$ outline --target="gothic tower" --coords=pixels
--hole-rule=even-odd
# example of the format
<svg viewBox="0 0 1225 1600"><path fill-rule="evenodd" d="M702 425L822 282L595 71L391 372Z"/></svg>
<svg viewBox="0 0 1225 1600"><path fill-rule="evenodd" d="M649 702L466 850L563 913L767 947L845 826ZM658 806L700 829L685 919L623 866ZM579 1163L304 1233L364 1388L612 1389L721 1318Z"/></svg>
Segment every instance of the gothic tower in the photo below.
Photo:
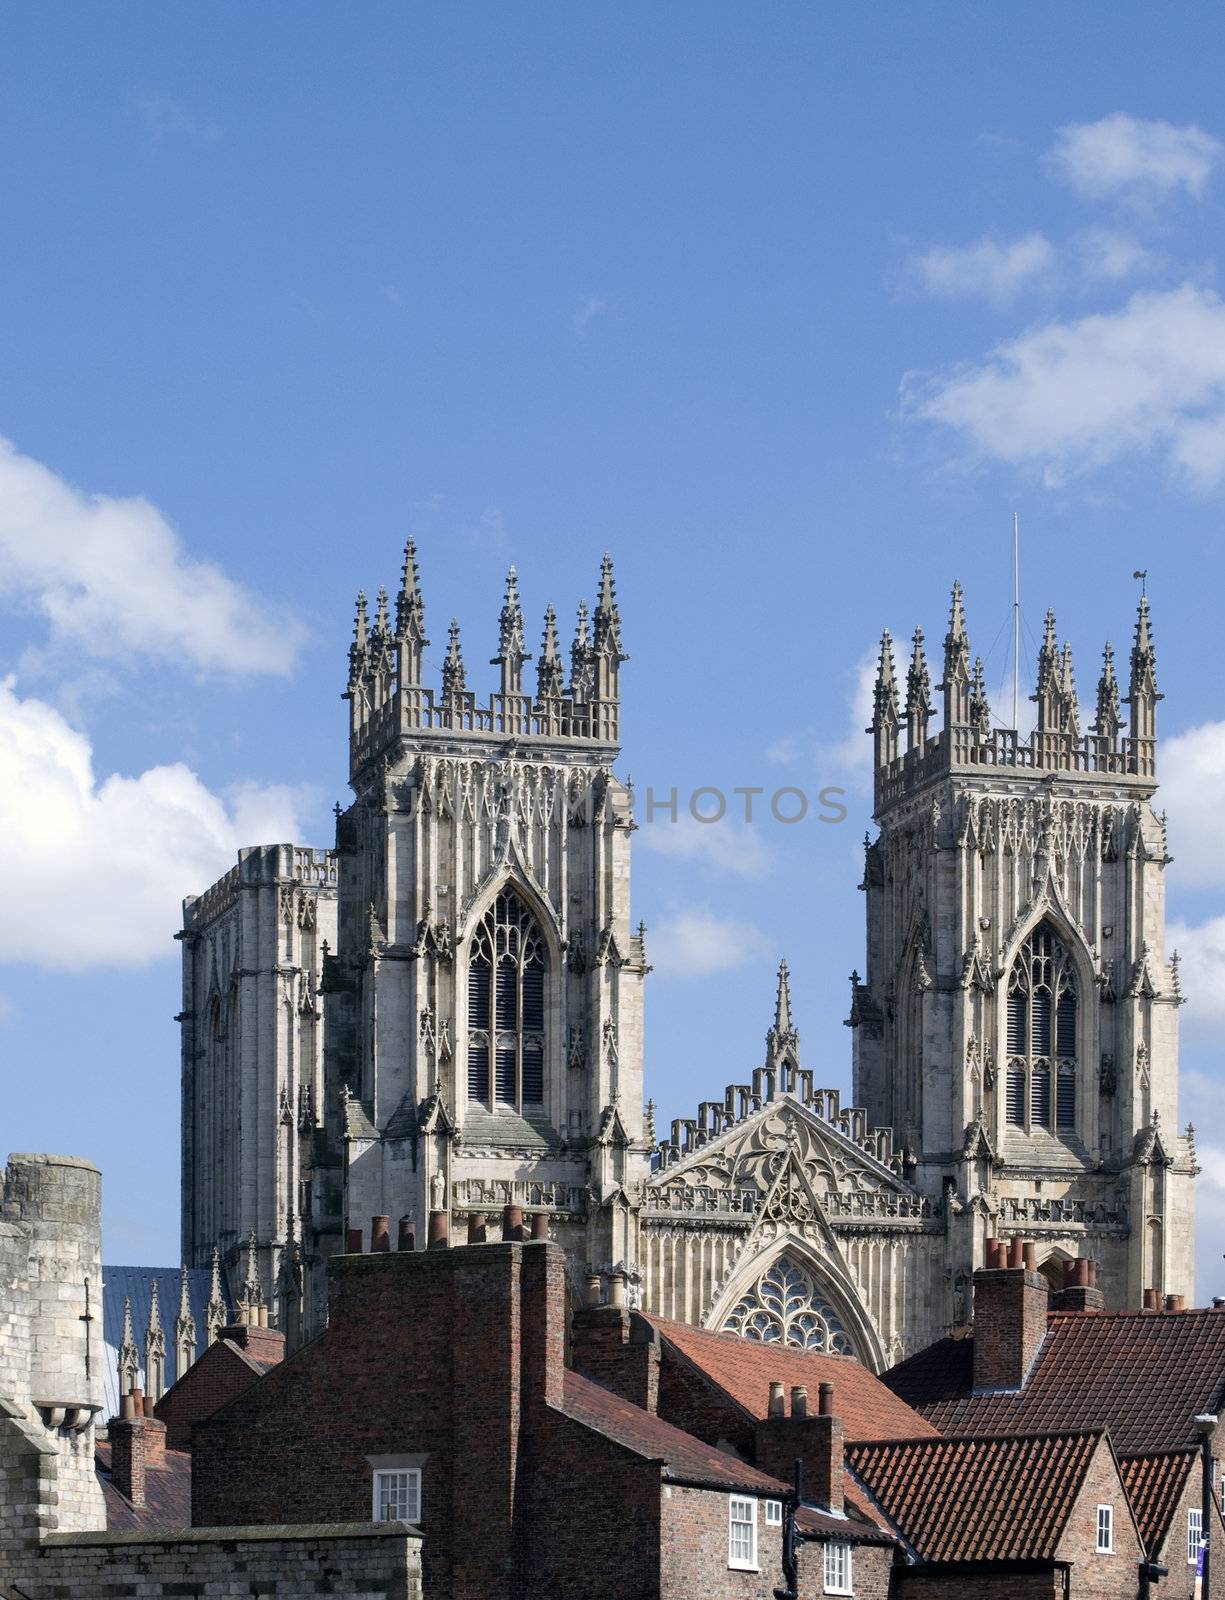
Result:
<svg viewBox="0 0 1225 1600"><path fill-rule="evenodd" d="M873 713L877 839L866 844L867 976L853 978L854 1094L873 1125L893 1127L911 1182L948 1206L952 1293L981 1262L983 1239L1017 1224L1046 1244L1046 1259L1094 1255L1111 1305L1138 1307L1143 1289L1191 1294L1194 1142L1177 1132L1178 964L1164 949L1165 825L1151 805L1156 787L1156 674L1147 600L1141 600L1131 657L1126 730L1110 646L1105 649L1093 721L1082 729L1070 646L1060 644L1049 612L1038 662L1036 730L1027 737L991 717L980 660L972 662L961 587L955 584L942 663L943 726L930 733L929 675L921 632L916 630L901 708L889 635L882 642Z"/></svg>
<svg viewBox="0 0 1225 1600"><path fill-rule="evenodd" d="M632 931L629 905L632 793L612 772L619 747L621 628L610 559L604 558L592 623L581 604L567 683L552 606L546 611L534 693L524 686L525 626L515 569L510 570L499 622L496 691L484 701L469 687L458 623L451 621L438 691L426 686L426 623L414 544L408 541L394 619L381 589L372 616L360 595L347 684L353 804L337 817L338 947L324 956L326 1124L311 1178L314 1236L306 1255L331 1253L349 1230L368 1229L373 1216L411 1219L421 1247L430 1213L448 1212L452 1234L487 1216L491 1238L506 1203L546 1216L577 1271L635 1270L637 1187L647 1168L642 1122L642 930Z"/></svg>

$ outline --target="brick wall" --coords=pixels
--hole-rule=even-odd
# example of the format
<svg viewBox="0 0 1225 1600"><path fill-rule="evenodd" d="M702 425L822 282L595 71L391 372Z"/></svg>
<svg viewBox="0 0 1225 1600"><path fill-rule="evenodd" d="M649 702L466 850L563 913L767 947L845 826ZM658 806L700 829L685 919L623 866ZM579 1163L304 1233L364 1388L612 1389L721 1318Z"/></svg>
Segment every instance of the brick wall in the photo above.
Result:
<svg viewBox="0 0 1225 1600"><path fill-rule="evenodd" d="M765 1498L757 1499L758 1572L748 1572L728 1567L730 1497L726 1494L672 1485L665 1488L661 1515L660 1597L668 1600L769 1600L781 1579L782 1528L765 1524Z"/></svg>
<svg viewBox="0 0 1225 1600"><path fill-rule="evenodd" d="M893 1587L894 1550L892 1546L863 1544L853 1546L852 1563L852 1580L855 1600L892 1600L897 1591ZM824 1543L805 1540L798 1546L799 1594L806 1600L824 1595Z"/></svg>
<svg viewBox="0 0 1225 1600"><path fill-rule="evenodd" d="M660 1362L660 1340L657 1332L647 1319L622 1307L598 1306L581 1309L574 1317L572 1332L572 1365L577 1371L642 1408L655 1413L658 1409Z"/></svg>
<svg viewBox="0 0 1225 1600"><path fill-rule="evenodd" d="M980 1390L1013 1390L1021 1387L1031 1368L1047 1328L1049 1285L1039 1273L1019 1267L1003 1269L981 1269L974 1274L974 1387Z"/></svg>
<svg viewBox="0 0 1225 1600"><path fill-rule="evenodd" d="M1014 1566L1006 1570L997 1567L931 1568L918 1570L899 1567L895 1576L894 1596L899 1600L1064 1600L1063 1572L1052 1563L1042 1563L1029 1568ZM1131 1595L1133 1600L1137 1592L1136 1574L1133 1569Z"/></svg>
<svg viewBox="0 0 1225 1600"><path fill-rule="evenodd" d="M1154 1590L1154 1595L1160 1594L1163 1600L1191 1600L1195 1594L1196 1566L1186 1560L1188 1532L1188 1509L1202 1507L1202 1473L1198 1458L1193 1465L1178 1505L1173 1513L1165 1542L1155 1558L1169 1569L1169 1576L1161 1580L1159 1588ZM1210 1575L1211 1600L1225 1600L1225 1545L1219 1521L1213 1529ZM1217 1483L1220 1488L1220 1469L1218 1465ZM1213 1448L1220 1450L1218 1441Z"/></svg>
<svg viewBox="0 0 1225 1600"><path fill-rule="evenodd" d="M1058 1559L1071 1563L1071 1594L1090 1600L1134 1600L1137 1588L1137 1572L1143 1553L1113 1456L1105 1439L1098 1446L1057 1550ZM1098 1504L1113 1505L1114 1555L1099 1555L1095 1552Z"/></svg>
<svg viewBox="0 0 1225 1600"><path fill-rule="evenodd" d="M257 1595L266 1600L307 1600L326 1595L332 1600L421 1600L420 1541L402 1531L368 1525L357 1527L199 1530L191 1534L55 1535L38 1551L19 1558L5 1580L32 1600L60 1600L65 1595L93 1600L154 1600L187 1595Z"/></svg>
<svg viewBox="0 0 1225 1600"><path fill-rule="evenodd" d="M228 1342L215 1341L161 1399L154 1408L154 1415L167 1425L166 1446L177 1451L191 1448L193 1424L213 1414L258 1380L259 1375Z"/></svg>
<svg viewBox="0 0 1225 1600"><path fill-rule="evenodd" d="M662 1349L658 1389L658 1413L668 1422L716 1447L723 1441L730 1443L747 1459L752 1460L755 1446L755 1422L664 1341Z"/></svg>

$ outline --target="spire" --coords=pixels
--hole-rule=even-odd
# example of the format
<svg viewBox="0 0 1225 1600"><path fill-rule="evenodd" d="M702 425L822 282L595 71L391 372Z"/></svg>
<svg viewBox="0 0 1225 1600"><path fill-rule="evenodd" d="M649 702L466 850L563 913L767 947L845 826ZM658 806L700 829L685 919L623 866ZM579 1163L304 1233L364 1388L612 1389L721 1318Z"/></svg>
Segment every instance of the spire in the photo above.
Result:
<svg viewBox="0 0 1225 1600"><path fill-rule="evenodd" d="M175 1324L174 1337L176 1358L175 1369L175 1380L180 1379L196 1359L197 1331L195 1320L191 1310L188 1271L185 1265L181 1268L179 1309Z"/></svg>
<svg viewBox="0 0 1225 1600"><path fill-rule="evenodd" d="M891 637L887 629L882 634L874 691L872 723L867 731L874 735L875 764L878 768L892 762L897 756L897 733L899 720L897 683Z"/></svg>
<svg viewBox="0 0 1225 1600"><path fill-rule="evenodd" d="M124 1396L140 1386L140 1358L134 1335L130 1296L125 1296L121 1341L118 1352L118 1369L120 1394Z"/></svg>
<svg viewBox="0 0 1225 1600"><path fill-rule="evenodd" d="M246 1256L246 1274L242 1288L241 1307L245 1312L245 1318L249 1325L256 1325L259 1321L259 1309L264 1303L263 1292L259 1268L257 1239L253 1228L248 1237Z"/></svg>
<svg viewBox="0 0 1225 1600"><path fill-rule="evenodd" d="M981 740L990 736L990 710L986 692L984 668L981 658L976 658L972 675L969 700L969 718L972 729Z"/></svg>
<svg viewBox="0 0 1225 1600"><path fill-rule="evenodd" d="M589 699L593 682L592 648L586 600L580 600L578 607L575 636L570 650L571 662L570 691L575 702L580 703Z"/></svg>
<svg viewBox="0 0 1225 1600"><path fill-rule="evenodd" d="M466 692L466 678L459 640L459 623L453 617L450 624L448 648L442 671L442 696L444 703L455 704Z"/></svg>
<svg viewBox="0 0 1225 1600"><path fill-rule="evenodd" d="M1080 736L1080 722L1079 705L1073 666L1072 649L1069 641L1065 641L1062 652L1061 667L1061 722L1062 730L1078 740Z"/></svg>
<svg viewBox="0 0 1225 1600"><path fill-rule="evenodd" d="M350 647L350 667L349 686L351 692L360 681L364 674L368 665L369 643L369 633L366 595L364 591L358 591L353 641Z"/></svg>
<svg viewBox="0 0 1225 1600"><path fill-rule="evenodd" d="M930 678L924 650L924 636L921 628L916 627L913 637L912 655L907 675L907 689L906 708L908 749L919 749L925 744L928 733L928 722L932 712L930 700Z"/></svg>
<svg viewBox="0 0 1225 1600"><path fill-rule="evenodd" d="M594 616L594 641L592 649L596 674L594 693L599 700L611 700L619 697L619 665L629 658L622 651L620 615L616 602L611 556L605 552L601 566L599 594Z"/></svg>
<svg viewBox="0 0 1225 1600"><path fill-rule="evenodd" d="M799 1035L792 1022L788 964L784 958L779 964L774 1019L767 1035L767 1066L777 1067L788 1061L793 1068L798 1068Z"/></svg>
<svg viewBox="0 0 1225 1600"><path fill-rule="evenodd" d="M1057 641L1054 611L1047 609L1043 641L1039 651L1036 689L1031 698L1038 706L1037 726L1039 733L1051 733L1060 731L1063 694L1062 660Z"/></svg>
<svg viewBox="0 0 1225 1600"><path fill-rule="evenodd" d="M965 618L962 587L959 581L955 581L952 590L949 629L944 642L944 663L943 680L939 686L944 696L944 720L946 732L956 726L965 726L969 719L969 690L970 668L969 644Z"/></svg>
<svg viewBox="0 0 1225 1600"><path fill-rule="evenodd" d="M222 1287L219 1249L215 1245L212 1254L210 1296L206 1309L206 1344L211 1345L217 1338L221 1329L228 1323L228 1311Z"/></svg>
<svg viewBox="0 0 1225 1600"><path fill-rule="evenodd" d="M1108 740L1113 747L1122 723L1119 687L1114 668L1112 645L1107 641L1103 653L1103 665L1097 692L1097 709L1092 731L1099 737Z"/></svg>
<svg viewBox="0 0 1225 1600"><path fill-rule="evenodd" d="M419 584L415 541L410 535L406 542L400 590L397 597L395 638L400 652L399 670L401 684L420 684L422 675L422 655L429 642L424 633L424 606Z"/></svg>
<svg viewBox="0 0 1225 1600"><path fill-rule="evenodd" d="M1135 771L1149 773L1154 770L1155 716L1156 703L1164 697L1157 691L1155 653L1152 637L1147 596L1143 592L1140 601L1131 656L1129 691L1131 756Z"/></svg>
<svg viewBox="0 0 1225 1600"><path fill-rule="evenodd" d="M563 692L563 666L558 646L555 611L550 604L546 609L541 653L537 665L537 698L542 701L560 697Z"/></svg>
<svg viewBox="0 0 1225 1600"><path fill-rule="evenodd" d="M165 1336L161 1321L157 1279L153 1278L151 1286L151 1299L150 1316L145 1338L145 1368L146 1374L145 1393L152 1405L159 1401L165 1389Z"/></svg>
<svg viewBox="0 0 1225 1600"><path fill-rule="evenodd" d="M524 619L519 599L516 569L512 564L508 572L504 600L499 621L499 650L492 663L501 665L501 694L522 694L522 667L528 658L525 648Z"/></svg>

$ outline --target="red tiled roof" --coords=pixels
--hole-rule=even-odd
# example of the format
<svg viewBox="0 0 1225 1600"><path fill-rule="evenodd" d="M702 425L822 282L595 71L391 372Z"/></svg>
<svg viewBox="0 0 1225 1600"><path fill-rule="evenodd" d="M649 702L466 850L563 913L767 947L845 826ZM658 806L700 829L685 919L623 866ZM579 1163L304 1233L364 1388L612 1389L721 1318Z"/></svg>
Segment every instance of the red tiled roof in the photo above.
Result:
<svg viewBox="0 0 1225 1600"><path fill-rule="evenodd" d="M848 1461L886 1515L925 1563L1052 1559L1097 1448L1109 1448L1103 1433L1095 1431L1021 1436L862 1442L848 1447Z"/></svg>
<svg viewBox="0 0 1225 1600"><path fill-rule="evenodd" d="M847 1514L841 1517L808 1505L802 1505L796 1515L796 1526L801 1533L814 1535L821 1538L829 1537L854 1543L898 1544L897 1537L885 1524L879 1514L867 1515L855 1509L848 1509ZM866 1506L866 1500L856 1502L861 1506Z"/></svg>
<svg viewBox="0 0 1225 1600"><path fill-rule="evenodd" d="M785 1486L740 1459L708 1445L575 1372L567 1369L564 1375L564 1414L645 1458L661 1462L667 1476L722 1488L742 1488L751 1492L779 1496L786 1492Z"/></svg>
<svg viewBox="0 0 1225 1600"><path fill-rule="evenodd" d="M100 1440L95 1443L95 1466L103 1490L108 1532L132 1532L187 1529L191 1524L191 1455L186 1451L166 1450L163 1466L150 1468L146 1471L146 1505L138 1510L115 1486L111 1477L111 1448L108 1441Z"/></svg>
<svg viewBox="0 0 1225 1600"><path fill-rule="evenodd" d="M855 1358L805 1351L796 1347L744 1339L734 1334L714 1332L647 1313L647 1318L665 1340L716 1383L755 1419L767 1416L770 1381L806 1385L815 1410L819 1383L828 1382L834 1385L834 1408L843 1425L846 1440L933 1436L937 1430Z"/></svg>
<svg viewBox="0 0 1225 1600"><path fill-rule="evenodd" d="M945 1434L1108 1428L1115 1448L1121 1454L1175 1450L1194 1442L1193 1416L1220 1410L1225 1383L1225 1311L1201 1310L1169 1313L1131 1312L1106 1314L1054 1313L1031 1376L1018 1394L973 1394L973 1327L960 1329L882 1375L886 1384Z"/></svg>
<svg viewBox="0 0 1225 1600"><path fill-rule="evenodd" d="M1120 1473L1147 1552L1155 1558L1169 1532L1170 1522L1185 1488L1188 1477L1200 1454L1193 1447L1185 1450L1131 1456L1120 1459Z"/></svg>

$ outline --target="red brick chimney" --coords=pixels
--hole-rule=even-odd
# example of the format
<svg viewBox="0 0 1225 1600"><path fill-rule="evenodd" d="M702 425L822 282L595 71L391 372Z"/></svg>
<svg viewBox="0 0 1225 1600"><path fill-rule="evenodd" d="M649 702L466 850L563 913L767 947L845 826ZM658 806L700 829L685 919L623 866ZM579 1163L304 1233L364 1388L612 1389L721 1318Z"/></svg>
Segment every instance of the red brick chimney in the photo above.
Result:
<svg viewBox="0 0 1225 1600"><path fill-rule="evenodd" d="M285 1335L281 1330L262 1326L251 1326L241 1323L223 1327L219 1332L219 1336L243 1349L253 1360L268 1365L279 1363L285 1358Z"/></svg>
<svg viewBox="0 0 1225 1600"><path fill-rule="evenodd" d="M660 1346L658 1333L646 1318L622 1305L589 1304L575 1313L572 1328L572 1364L578 1372L628 1401L652 1413L657 1413L660 1365Z"/></svg>
<svg viewBox="0 0 1225 1600"><path fill-rule="evenodd" d="M787 1483L792 1479L797 1458L804 1462L805 1497L838 1513L844 1510L844 1427L834 1412L834 1392L832 1384L821 1383L816 1415L809 1412L807 1390L798 1384L791 1389L790 1415L786 1415L786 1398L776 1393L782 1386L771 1385L770 1414L756 1423L756 1464L759 1469Z"/></svg>
<svg viewBox="0 0 1225 1600"><path fill-rule="evenodd" d="M1051 1311L1068 1312L1098 1313L1104 1311L1105 1299L1103 1292L1096 1285L1096 1261L1085 1257L1064 1262L1064 1278L1063 1287L1051 1296L1050 1307Z"/></svg>
<svg viewBox="0 0 1225 1600"><path fill-rule="evenodd" d="M1014 1391L1023 1388L1047 1329L1048 1283L1026 1260L1033 1261L1033 1248L1014 1238L1008 1252L1009 1265L983 1267L974 1273L974 1387L976 1391ZM988 1240L988 1261L999 1261L1002 1248L999 1241Z"/></svg>
<svg viewBox="0 0 1225 1600"><path fill-rule="evenodd" d="M147 1498L147 1472L164 1466L166 1426L161 1420L143 1413L143 1398L137 1390L124 1398L124 1415L111 1419L107 1427L111 1453L111 1476L113 1485L137 1509L144 1508Z"/></svg>

